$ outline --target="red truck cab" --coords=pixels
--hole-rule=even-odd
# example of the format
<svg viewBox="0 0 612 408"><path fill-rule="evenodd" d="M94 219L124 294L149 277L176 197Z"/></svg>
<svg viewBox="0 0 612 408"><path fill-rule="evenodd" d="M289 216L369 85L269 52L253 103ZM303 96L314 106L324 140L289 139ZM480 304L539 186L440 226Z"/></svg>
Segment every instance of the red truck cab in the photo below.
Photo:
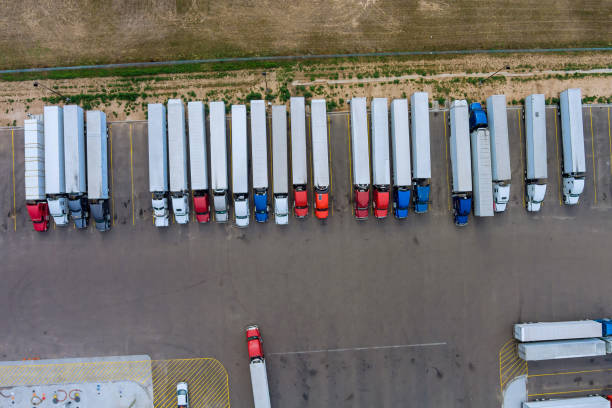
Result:
<svg viewBox="0 0 612 408"><path fill-rule="evenodd" d="M295 186L294 191L294 213L297 218L305 218L308 213L308 205L307 192L305 186Z"/></svg>
<svg viewBox="0 0 612 408"><path fill-rule="evenodd" d="M356 219L360 220L367 219L369 214L369 188L362 188L357 186L354 190L355 210L355 215Z"/></svg>
<svg viewBox="0 0 612 408"><path fill-rule="evenodd" d="M208 223L210 220L210 206L207 192L202 195L195 195L194 193L193 199L194 209L196 216L197 221L200 223Z"/></svg>
<svg viewBox="0 0 612 408"><path fill-rule="evenodd" d="M326 187L325 189L315 189L315 214L318 219L324 219L328 218L329 212L329 191Z"/></svg>
<svg viewBox="0 0 612 408"><path fill-rule="evenodd" d="M49 224L49 213L48 204L45 202L37 202L39 203L27 204L27 210L30 217L32 221L35 230L43 232L48 230Z"/></svg>
<svg viewBox="0 0 612 408"><path fill-rule="evenodd" d="M246 328L246 334L248 351L250 360L259 359L263 359L264 357L262 343L263 345L263 341L261 338L260 331L257 325L252 325Z"/></svg>
<svg viewBox="0 0 612 408"><path fill-rule="evenodd" d="M376 218L386 218L388 214L389 202L389 190L380 190L375 187L373 195L373 206L374 214Z"/></svg>

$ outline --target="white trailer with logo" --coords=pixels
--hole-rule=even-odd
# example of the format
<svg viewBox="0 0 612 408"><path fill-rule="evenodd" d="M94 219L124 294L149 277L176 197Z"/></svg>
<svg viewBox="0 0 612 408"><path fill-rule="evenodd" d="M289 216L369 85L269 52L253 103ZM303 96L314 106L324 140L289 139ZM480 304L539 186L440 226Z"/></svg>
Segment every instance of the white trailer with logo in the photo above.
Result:
<svg viewBox="0 0 612 408"><path fill-rule="evenodd" d="M149 170L149 190L152 194L152 204L155 227L167 227L169 223L168 196L168 153L167 138L166 115L166 107L162 104L148 104L148 148Z"/></svg>
<svg viewBox="0 0 612 408"><path fill-rule="evenodd" d="M216 222L223 223L228 221L228 202L227 198L228 190L227 148L226 127L225 107L224 102L220 101L210 102L210 138L211 160L211 185L213 192L213 199Z"/></svg>
<svg viewBox="0 0 612 408"><path fill-rule="evenodd" d="M168 102L168 144L170 180L170 195L175 219L178 224L187 224L189 221L189 192L187 174L187 148L185 122L185 110L181 99L170 99Z"/></svg>
<svg viewBox="0 0 612 408"><path fill-rule="evenodd" d="M495 212L504 212L509 201L511 180L511 170L509 148L508 128L506 99L505 95L495 95L488 97L486 103L488 120L491 143L491 157L493 190L494 208Z"/></svg>
<svg viewBox="0 0 612 408"><path fill-rule="evenodd" d="M56 106L44 106L44 128L45 160L45 190L50 214L53 218L56 226L66 226L68 223L68 202L65 184L64 138L63 119L63 111L62 107Z"/></svg>
<svg viewBox="0 0 612 408"><path fill-rule="evenodd" d="M581 89L577 88L572 88L562 92L560 96L560 106L561 124L563 147L563 161L562 170L564 203L568 205L574 205L578 204L579 198L584 189L586 168L584 145L584 138L582 114Z"/></svg>
<svg viewBox="0 0 612 408"><path fill-rule="evenodd" d="M524 114L525 126L526 158L526 175L525 179L526 189L527 211L538 212L545 197L547 178L547 158L546 125L545 99L543 94L531 94L525 100L525 110Z"/></svg>

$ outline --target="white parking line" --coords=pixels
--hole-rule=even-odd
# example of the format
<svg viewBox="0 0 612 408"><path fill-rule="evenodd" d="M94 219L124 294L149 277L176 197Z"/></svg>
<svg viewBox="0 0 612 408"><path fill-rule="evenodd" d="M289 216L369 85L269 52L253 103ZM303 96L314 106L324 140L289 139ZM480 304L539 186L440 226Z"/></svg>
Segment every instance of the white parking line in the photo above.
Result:
<svg viewBox="0 0 612 408"><path fill-rule="evenodd" d="M313 350L299 351L279 352L273 353L267 353L268 356L273 355L288 355L318 353L338 352L353 351L377 350L386 349L409 348L428 347L443 346L448 344L445 342L436 342L434 343L406 344L400 345L373 346L365 347L346 348L326 349Z"/></svg>

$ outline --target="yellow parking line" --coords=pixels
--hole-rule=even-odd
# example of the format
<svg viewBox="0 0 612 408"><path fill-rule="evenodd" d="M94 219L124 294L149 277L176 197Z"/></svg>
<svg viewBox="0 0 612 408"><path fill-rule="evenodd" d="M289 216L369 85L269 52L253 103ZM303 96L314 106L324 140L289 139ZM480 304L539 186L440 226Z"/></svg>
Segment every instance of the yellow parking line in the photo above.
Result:
<svg viewBox="0 0 612 408"><path fill-rule="evenodd" d="M111 179L111 204L112 222L113 227L115 224L115 213L114 190L114 179L113 164L113 160L112 133L112 124L109 124L109 135L110 153L110 157Z"/></svg>
<svg viewBox="0 0 612 408"><path fill-rule="evenodd" d="M14 129L11 129L11 136L12 158L12 175L13 197L13 211L14 227L14 231L16 231L17 222L16 221L17 216L16 215L16 198L15 175L15 159L14 136Z"/></svg>
<svg viewBox="0 0 612 408"><path fill-rule="evenodd" d="M589 107L590 124L591 136L592 158L593 166L593 174L594 196L594 203L596 206L597 202L597 186L596 161L594 147L594 136L592 118L592 107Z"/></svg>
<svg viewBox="0 0 612 408"><path fill-rule="evenodd" d="M447 127L446 120L446 114L445 116L446 111L443 111L443 121L444 133L445 153L446 175L446 179L448 191L448 210L450 213L451 209L451 189L449 177L448 153Z"/></svg>
<svg viewBox="0 0 612 408"><path fill-rule="evenodd" d="M352 187L353 189L352 168L352 154L351 143L350 120L350 112L347 116L347 127L348 143L348 147L349 179L349 199L351 207L351 211L355 214L354 210L353 201L353 194Z"/></svg>
<svg viewBox="0 0 612 408"><path fill-rule="evenodd" d="M131 193L132 215L132 225L135 225L135 212L134 195L134 191L133 168L133 145L132 128L132 124L130 123L129 131L130 145L130 164L131 186Z"/></svg>
<svg viewBox="0 0 612 408"><path fill-rule="evenodd" d="M592 370L586 370L580 371L566 372L550 373L534 374L528 376L530 377L540 377L545 376L566 375L571 375L587 373L604 372L612 371L612 369L596 369Z"/></svg>
<svg viewBox="0 0 612 408"><path fill-rule="evenodd" d="M528 397L542 396L549 395L559 395L564 394L579 393L588 392L603 391L612 389L612 387L605 387L605 388L583 389L569 391L555 392L542 393L534 394L528 394Z"/></svg>
<svg viewBox="0 0 612 408"><path fill-rule="evenodd" d="M554 114L555 136L555 143L557 163L558 183L558 190L559 203L562 207L562 200L561 191L562 187L561 174L561 163L559 157L559 147L558 136L557 121L558 117L556 108L554 108Z"/></svg>
<svg viewBox="0 0 612 408"><path fill-rule="evenodd" d="M522 186L522 193L523 207L526 208L525 189L525 167L523 159L525 152L523 148L522 137L522 133L521 114L520 110L517 110L517 121L518 125L517 125L519 133L520 149L521 174Z"/></svg>
<svg viewBox="0 0 612 408"><path fill-rule="evenodd" d="M330 133L330 117L328 113L327 116L327 125L328 147L328 162L330 177L329 199L329 203L328 204L331 211L331 215L333 215L333 207L332 203L333 199L333 192L332 185L333 183L331 158L332 156L331 148Z"/></svg>

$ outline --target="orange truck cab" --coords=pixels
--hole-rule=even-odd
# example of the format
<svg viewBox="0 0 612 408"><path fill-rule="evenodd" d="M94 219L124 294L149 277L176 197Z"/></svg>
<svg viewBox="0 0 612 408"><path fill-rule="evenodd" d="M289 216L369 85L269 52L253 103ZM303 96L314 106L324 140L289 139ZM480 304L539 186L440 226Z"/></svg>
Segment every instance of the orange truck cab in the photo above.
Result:
<svg viewBox="0 0 612 408"><path fill-rule="evenodd" d="M329 189L319 189L315 188L315 214L318 219L326 219L329 214Z"/></svg>

